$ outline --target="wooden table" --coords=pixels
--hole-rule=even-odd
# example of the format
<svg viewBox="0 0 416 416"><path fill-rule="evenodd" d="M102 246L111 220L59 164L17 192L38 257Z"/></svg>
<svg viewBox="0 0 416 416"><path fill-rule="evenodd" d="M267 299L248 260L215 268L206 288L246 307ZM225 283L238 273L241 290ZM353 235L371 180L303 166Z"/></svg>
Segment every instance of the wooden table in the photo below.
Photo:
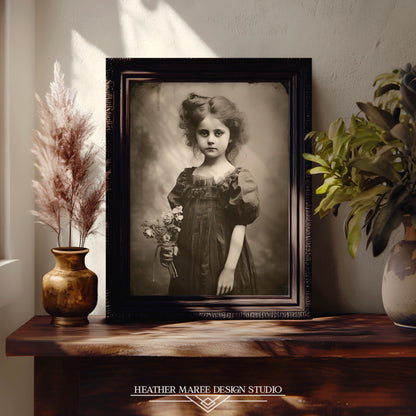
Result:
<svg viewBox="0 0 416 416"><path fill-rule="evenodd" d="M36 316L7 338L7 356L35 356L35 416L67 416L192 415L232 416L289 415L416 415L416 330L396 327L384 314L355 314L296 321L203 321L179 323L147 323L107 324L102 317L91 316L89 326L76 328L60 328L49 325L50 317Z"/></svg>

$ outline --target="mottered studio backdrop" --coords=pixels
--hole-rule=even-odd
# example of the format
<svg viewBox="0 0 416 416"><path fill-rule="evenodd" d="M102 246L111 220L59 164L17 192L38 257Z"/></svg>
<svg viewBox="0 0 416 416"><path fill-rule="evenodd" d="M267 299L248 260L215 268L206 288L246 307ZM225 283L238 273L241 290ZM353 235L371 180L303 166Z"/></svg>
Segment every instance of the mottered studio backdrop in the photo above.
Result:
<svg viewBox="0 0 416 416"><path fill-rule="evenodd" d="M341 116L348 118L356 109L354 102L372 100L372 81L377 74L389 71L408 62L416 63L414 19L416 8L415 0L226 0L1 0L0 5L0 127L1 163L0 258L20 258L19 282L0 310L0 336L4 338L32 315L44 313L41 300L41 276L54 265L50 250L56 243L55 235L34 224L29 212L33 207L33 197L30 187L34 174L30 152L31 130L37 124L34 93L44 96L53 77L53 65L56 59L60 62L68 84L78 91L78 102L85 109L92 111L97 128L92 140L104 150L105 136L105 57L311 57L313 61L313 129L326 129L331 121ZM343 216L341 211L339 218L313 218L313 311L321 313L354 312L382 312L381 280L386 254L375 259L362 246L355 260L349 258L343 233ZM33 364L31 359L5 359L4 343L0 343L0 406L3 414L10 416L30 416L33 406L31 395L21 394L32 391L30 372ZM86 242L91 251L87 257L87 265L99 275L99 301L94 313L105 314L105 219L101 216L99 224L100 233Z"/></svg>
<svg viewBox="0 0 416 416"><path fill-rule="evenodd" d="M259 189L260 201L260 216L253 223L247 226L247 238L254 258L257 275L257 294L283 295L288 293L288 213L289 167L288 93L281 83L152 83L148 84L134 83L130 91L130 144L131 154L130 199L131 215L130 240L131 248L130 271L132 293L140 295L164 295L168 293L169 277L167 270L159 266L154 267L155 240L145 239L140 225L146 220L153 221L169 209L167 196L175 184L177 176L187 167L200 165L203 159L186 144L183 132L179 127L179 107L190 92L206 96L222 95L233 101L244 115L248 143L242 147L235 161L235 165L248 169L254 177Z"/></svg>

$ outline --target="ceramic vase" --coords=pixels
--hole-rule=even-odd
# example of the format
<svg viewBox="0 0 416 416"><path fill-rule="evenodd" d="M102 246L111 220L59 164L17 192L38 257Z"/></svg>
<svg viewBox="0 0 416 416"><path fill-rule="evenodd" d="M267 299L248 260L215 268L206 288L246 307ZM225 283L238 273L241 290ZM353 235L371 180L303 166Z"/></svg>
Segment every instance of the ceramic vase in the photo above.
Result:
<svg viewBox="0 0 416 416"><path fill-rule="evenodd" d="M405 327L416 328L416 230L411 221L410 216L405 216L403 220L405 228L405 234L404 239L396 244L392 249L386 264L383 277L382 292L383 305L388 316L396 325Z"/></svg>
<svg viewBox="0 0 416 416"><path fill-rule="evenodd" d="M90 270L85 265L85 257L89 250L85 248L72 248L56 248L52 249L56 263L54 268L43 276L42 283L42 295L44 308L52 317L52 324L58 326L75 326L86 325L89 323L88 316L93 310L97 303L97 292L98 280L96 274Z"/></svg>

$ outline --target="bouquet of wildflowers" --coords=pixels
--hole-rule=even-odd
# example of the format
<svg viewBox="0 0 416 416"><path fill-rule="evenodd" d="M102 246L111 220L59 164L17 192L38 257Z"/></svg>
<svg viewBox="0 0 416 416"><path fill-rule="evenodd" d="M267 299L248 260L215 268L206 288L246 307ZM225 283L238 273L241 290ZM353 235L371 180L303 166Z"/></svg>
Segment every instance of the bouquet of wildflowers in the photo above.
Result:
<svg viewBox="0 0 416 416"><path fill-rule="evenodd" d="M145 237L150 239L154 238L157 244L155 254L155 260L161 247L170 248L174 251L177 247L178 236L181 230L181 225L183 218L183 210L182 206L178 206L169 211L162 213L160 218L152 222L150 221L145 221L142 225L143 233ZM169 272L171 278L175 278L178 276L177 271L173 262L160 262L164 267L168 268Z"/></svg>

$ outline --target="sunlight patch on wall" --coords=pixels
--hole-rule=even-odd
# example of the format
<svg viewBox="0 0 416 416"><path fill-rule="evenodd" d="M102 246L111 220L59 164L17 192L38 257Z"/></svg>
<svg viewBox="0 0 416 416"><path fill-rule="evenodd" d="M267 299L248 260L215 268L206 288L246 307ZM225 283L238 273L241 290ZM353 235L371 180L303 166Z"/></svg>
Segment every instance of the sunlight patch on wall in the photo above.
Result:
<svg viewBox="0 0 416 416"><path fill-rule="evenodd" d="M22 289L22 284L21 263L20 261L15 259L16 260L0 260L0 308L13 302L21 295Z"/></svg>
<svg viewBox="0 0 416 416"><path fill-rule="evenodd" d="M90 141L99 148L98 158L96 161L94 174L100 179L104 177L105 173L106 109L106 80L105 53L87 40L76 30L71 29L71 51L72 55L71 68L71 74L67 74L65 81L77 94L76 103L81 112L92 112L92 120L96 128ZM100 302L92 314L104 314L105 300L105 213L99 216L96 225L98 233L87 238L86 245L90 250L86 258L86 265L97 274L99 280L98 295Z"/></svg>
<svg viewBox="0 0 416 416"><path fill-rule="evenodd" d="M140 1L119 0L118 4L119 8L120 24L124 47L125 56L132 57L153 57L157 56L170 57L186 57L190 55L197 57L215 57L216 55L212 49L195 33L181 16L164 1L156 2L154 9L148 8Z"/></svg>
<svg viewBox="0 0 416 416"><path fill-rule="evenodd" d="M65 83L71 82L71 86L77 93L77 103L82 112L91 112L93 115L93 120L96 126L93 138L93 142L104 149L105 143L105 82L106 84L105 56L104 52L91 43L86 40L83 36L73 29L71 32L71 47L72 51L71 74L66 75Z"/></svg>

